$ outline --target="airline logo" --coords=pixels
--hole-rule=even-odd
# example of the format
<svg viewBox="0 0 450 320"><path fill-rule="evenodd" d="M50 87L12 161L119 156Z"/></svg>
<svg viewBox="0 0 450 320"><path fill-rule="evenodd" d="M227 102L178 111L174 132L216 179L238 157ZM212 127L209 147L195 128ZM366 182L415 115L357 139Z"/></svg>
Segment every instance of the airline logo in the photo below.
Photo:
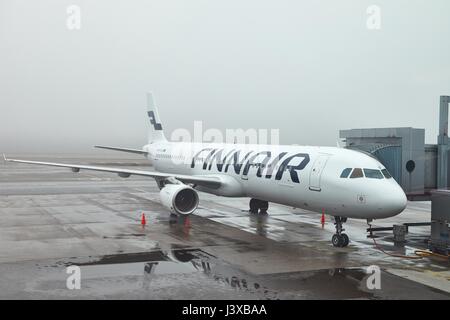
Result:
<svg viewBox="0 0 450 320"><path fill-rule="evenodd" d="M228 172L231 166L235 173L245 176L248 174L251 167L257 168L256 177L270 179L275 175L275 180L281 180L284 172L288 171L292 182L296 183L300 183L297 171L303 170L311 160L308 153L298 153L285 157L288 152L283 152L275 154L270 151L250 151L245 153L240 150L231 150L224 155L225 149L205 148L197 153L192 159L191 168L195 168L196 165L201 165L203 170L211 170L214 162L216 163L216 167L219 172ZM274 172L279 163L278 169ZM291 163L299 163L295 165Z"/></svg>
<svg viewBox="0 0 450 320"><path fill-rule="evenodd" d="M148 111L148 116L150 120L150 122L153 126L155 130L162 130L162 126L161 123L157 123L155 119L155 116L153 111Z"/></svg>

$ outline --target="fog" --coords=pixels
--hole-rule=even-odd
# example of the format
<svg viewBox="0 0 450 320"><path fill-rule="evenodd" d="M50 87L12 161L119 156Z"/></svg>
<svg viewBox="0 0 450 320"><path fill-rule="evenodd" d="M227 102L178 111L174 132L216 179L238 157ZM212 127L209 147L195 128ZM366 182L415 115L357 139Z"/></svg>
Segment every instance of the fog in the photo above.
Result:
<svg viewBox="0 0 450 320"><path fill-rule="evenodd" d="M336 145L339 129L402 126L426 128L426 143L435 143L437 134L439 95L450 95L450 3L446 0L420 1L392 0L371 2L363 0L343 1L181 0L116 2L103 0L42 0L38 1L0 0L0 151L9 153L36 152L90 153L94 144L136 147L146 144L148 125L145 110L145 92L153 91L167 136L179 127L193 131L193 121L202 120L204 129L264 128L280 130L280 142L284 144ZM381 10L380 29L369 29L367 7L375 3ZM67 8L72 4L80 8L80 29L69 29Z"/></svg>

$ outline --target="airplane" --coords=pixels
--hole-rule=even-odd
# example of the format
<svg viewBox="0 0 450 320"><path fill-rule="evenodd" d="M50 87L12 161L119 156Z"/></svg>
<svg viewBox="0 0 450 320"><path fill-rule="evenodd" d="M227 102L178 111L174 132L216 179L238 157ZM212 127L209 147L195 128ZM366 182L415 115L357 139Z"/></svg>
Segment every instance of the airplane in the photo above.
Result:
<svg viewBox="0 0 450 320"><path fill-rule="evenodd" d="M150 162L155 171L148 171L85 165L12 159L4 157L5 161L30 164L72 168L73 173L82 170L91 170L114 173L124 178L134 175L144 176L154 178L160 190L160 202L175 215L188 215L194 213L199 203L198 191L226 197L249 197L249 214L266 214L270 202L320 213L324 212L334 217L336 231L331 240L334 247L346 247L349 243L349 237L344 233L343 224L350 218L371 220L391 217L400 213L405 209L407 202L405 193L381 163L373 157L362 152L338 147L246 144L171 142L166 139L152 94L148 92L147 97L148 116L150 124L148 144L139 149L104 146L94 146L99 148L144 155Z"/></svg>

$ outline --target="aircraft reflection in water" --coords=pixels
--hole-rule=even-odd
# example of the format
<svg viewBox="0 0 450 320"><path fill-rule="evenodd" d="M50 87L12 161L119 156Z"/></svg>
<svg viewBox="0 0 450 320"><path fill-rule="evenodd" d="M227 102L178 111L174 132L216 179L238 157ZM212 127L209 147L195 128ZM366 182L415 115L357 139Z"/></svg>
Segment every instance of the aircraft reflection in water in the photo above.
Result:
<svg viewBox="0 0 450 320"><path fill-rule="evenodd" d="M179 270L183 270L185 272L189 272L186 270L200 271L208 277L220 283L225 284L234 289L244 291L261 296L267 299L276 299L277 293L270 290L256 282L249 279L248 275L238 271L219 263L219 261L215 261L216 258L200 250L196 249L187 250L181 249L175 249L164 253L169 261L154 261L145 263L144 270L144 289L151 289L151 282L158 274L159 269L163 274L168 271L163 269L167 267L167 262L173 262L183 264L187 264L194 269L179 266Z"/></svg>
<svg viewBox="0 0 450 320"><path fill-rule="evenodd" d="M365 285L368 274L366 268L340 268L282 273L277 275L265 275L264 284L259 281L258 276L249 275L230 266L210 255L198 249L174 249L163 253L165 261L157 261L147 262L144 267L144 276L143 289L152 291L152 281L165 274L170 273L167 269L174 271L174 263L178 269L177 273L183 273L202 272L206 277L240 292L254 295L256 299L279 299L316 298L335 299L344 296L348 298L372 298L376 296L376 291L366 289ZM338 291L332 288L339 288Z"/></svg>

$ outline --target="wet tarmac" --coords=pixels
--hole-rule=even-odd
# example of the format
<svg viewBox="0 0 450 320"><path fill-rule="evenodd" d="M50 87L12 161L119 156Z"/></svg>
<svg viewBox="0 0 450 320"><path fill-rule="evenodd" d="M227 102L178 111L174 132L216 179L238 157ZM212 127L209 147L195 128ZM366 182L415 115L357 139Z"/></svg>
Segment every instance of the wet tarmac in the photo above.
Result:
<svg viewBox="0 0 450 320"><path fill-rule="evenodd" d="M170 216L167 211L159 202L159 191L153 180L142 177L120 178L112 174L92 172L73 174L70 170L8 163L0 166L0 289L0 299L276 299L450 299L450 265L448 261L433 259L404 259L387 256L374 247L373 240L367 237L365 221L350 220L344 225L352 243L346 248L334 248L330 242L334 227L328 215L323 228L320 223L320 215L279 205L271 205L268 216L249 215L247 211L248 199L233 199L200 194L200 207L195 215L187 219ZM377 233L376 242L387 251L409 255L413 255L415 249L426 247L430 227L415 227L410 229L405 246L396 246L389 231ZM413 202L400 216L375 222L374 226L391 226L396 223L429 221L431 205L427 202ZM145 160L77 157L79 159L57 159L62 162L75 162L149 169ZM70 290L67 286L68 276L67 267L78 266L81 274L81 288ZM380 288L370 288L371 276L369 265L380 268ZM142 212L146 215L147 225L143 228L139 222Z"/></svg>

